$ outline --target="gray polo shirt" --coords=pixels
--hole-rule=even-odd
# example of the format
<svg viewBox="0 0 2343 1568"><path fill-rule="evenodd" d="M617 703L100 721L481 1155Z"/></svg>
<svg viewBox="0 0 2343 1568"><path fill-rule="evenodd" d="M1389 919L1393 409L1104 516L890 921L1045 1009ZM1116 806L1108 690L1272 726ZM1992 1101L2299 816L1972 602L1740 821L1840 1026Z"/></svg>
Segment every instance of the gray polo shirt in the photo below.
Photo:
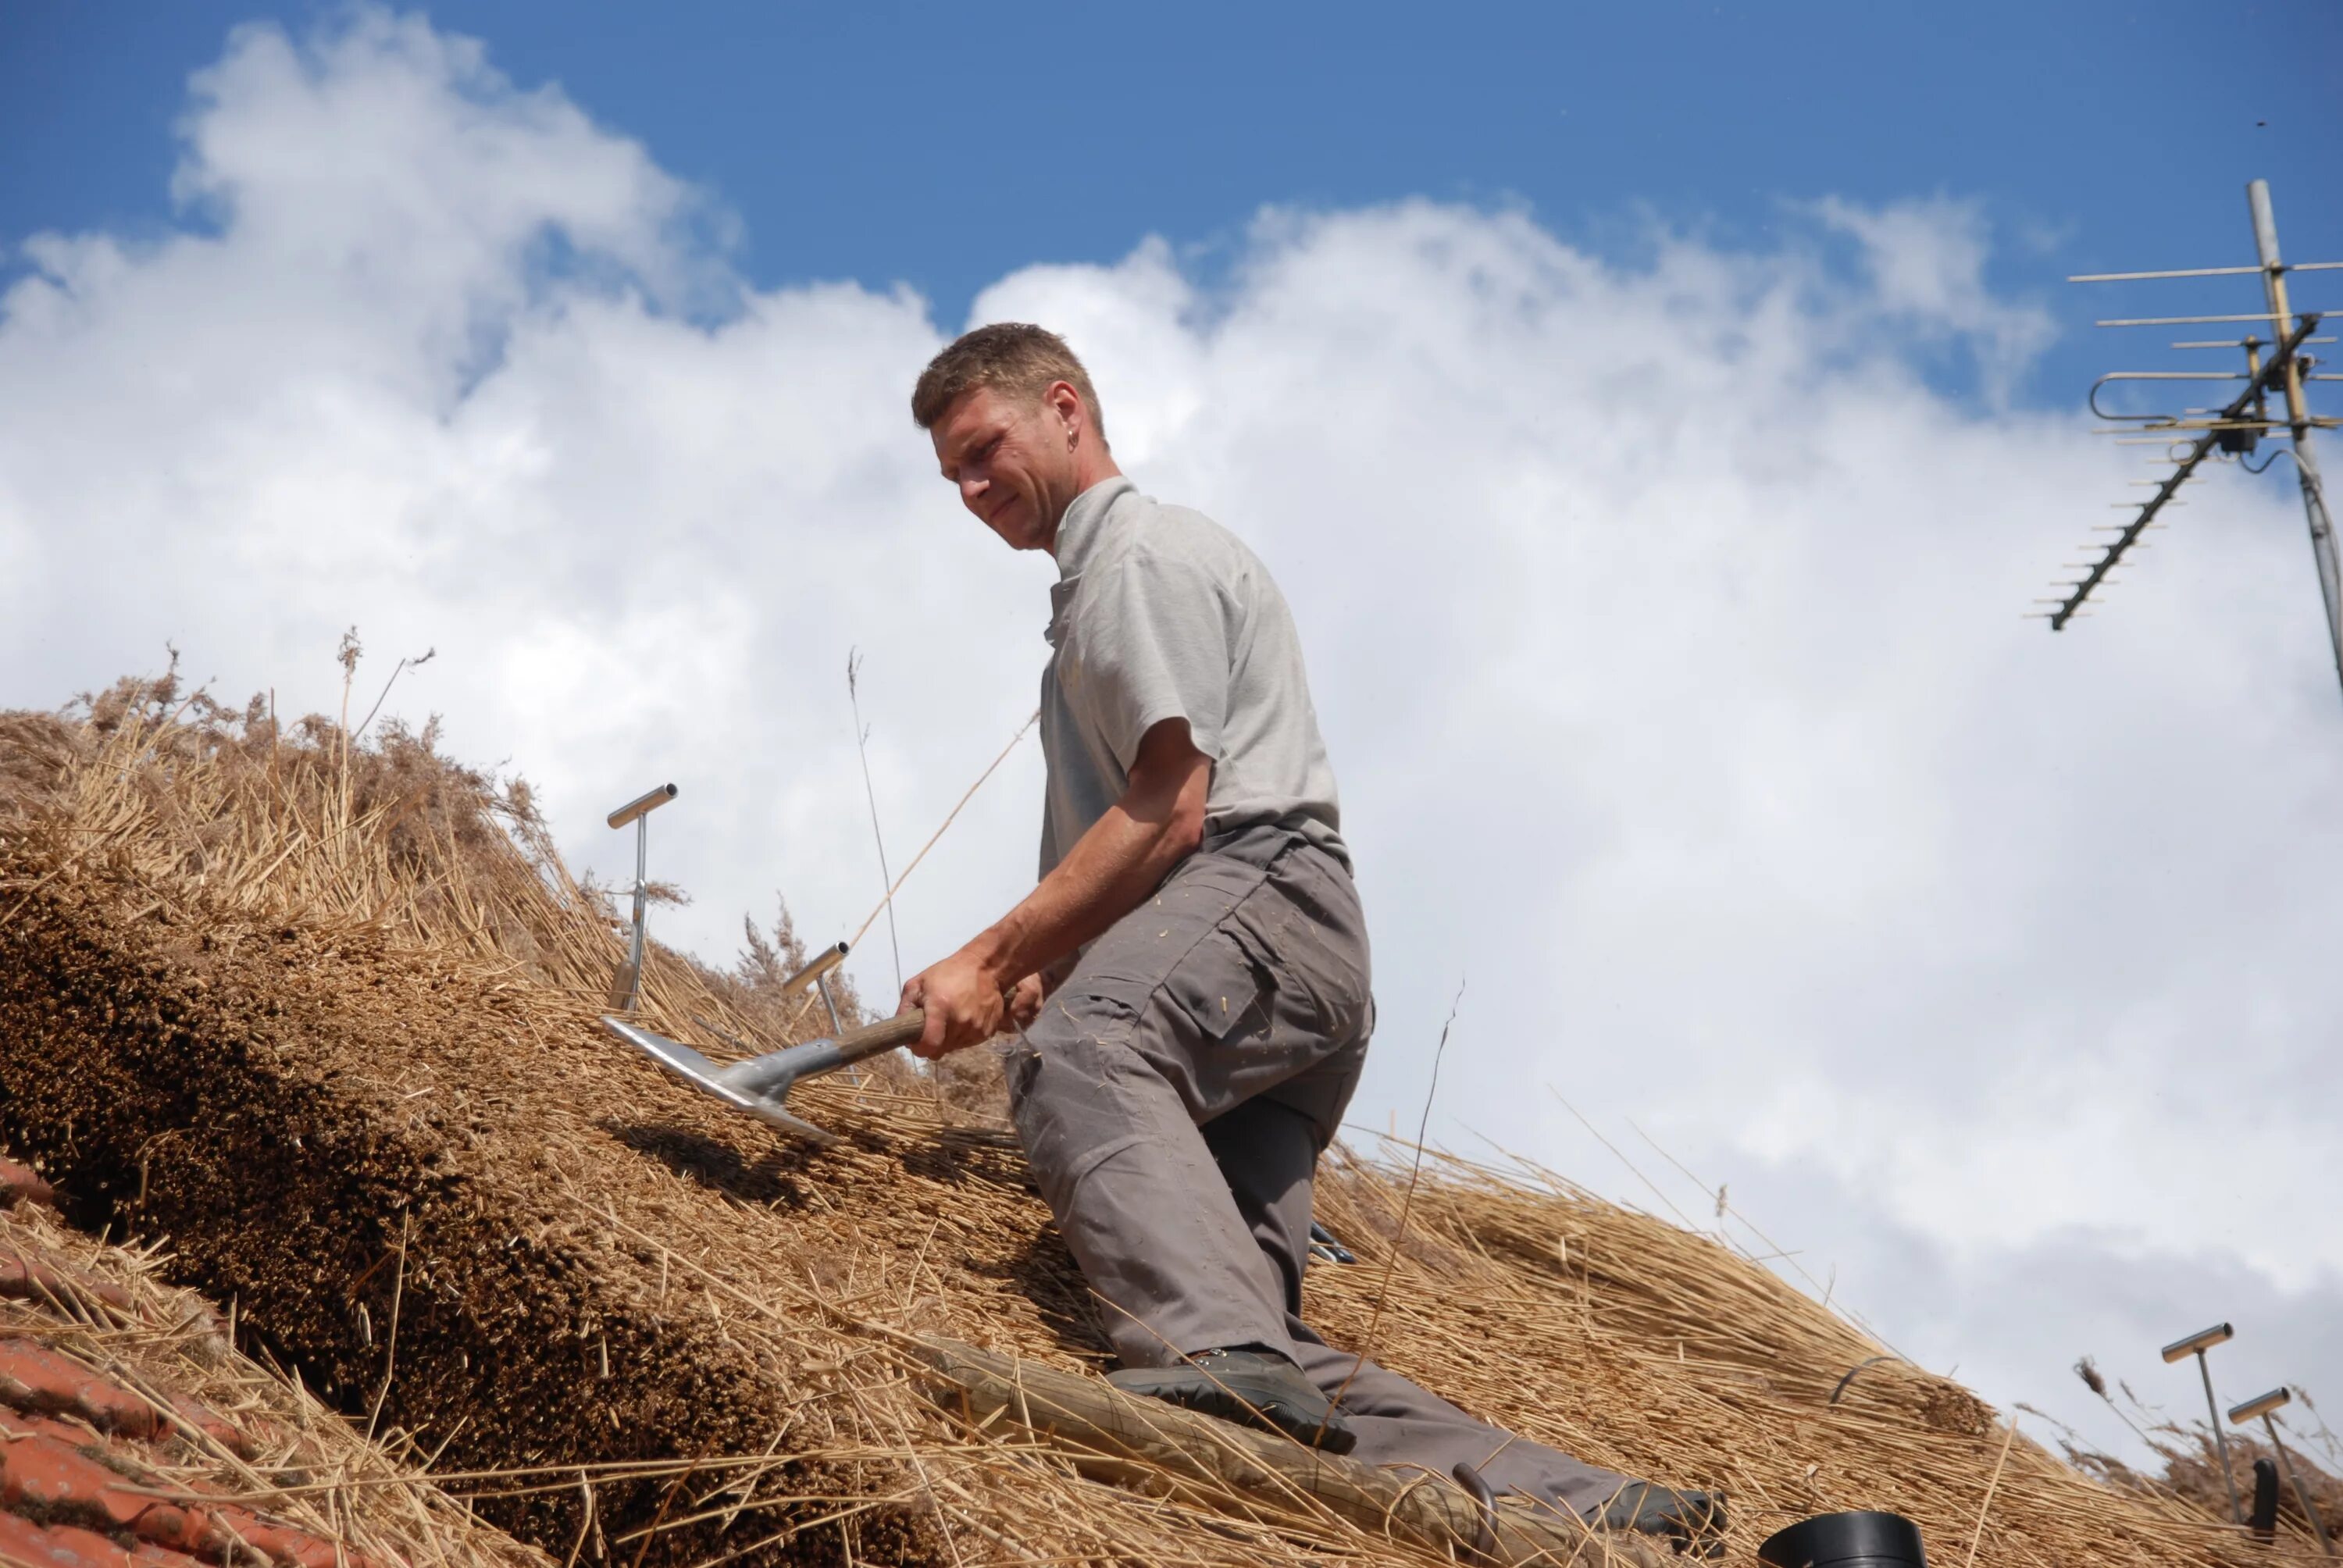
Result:
<svg viewBox="0 0 2343 1568"><path fill-rule="evenodd" d="M1198 512L1158 503L1120 476L1093 487L1074 499L1060 523L1055 551L1061 579L1051 590L1053 615L1047 635L1054 651L1041 682L1041 730L1048 773L1040 869L1044 876L1123 792L1142 736L1161 719L1185 718L1192 742L1213 764L1204 822L1208 838L1265 823L1288 828L1350 866L1339 829L1336 788L1311 701L1299 639L1289 608L1263 564L1234 536Z"/></svg>

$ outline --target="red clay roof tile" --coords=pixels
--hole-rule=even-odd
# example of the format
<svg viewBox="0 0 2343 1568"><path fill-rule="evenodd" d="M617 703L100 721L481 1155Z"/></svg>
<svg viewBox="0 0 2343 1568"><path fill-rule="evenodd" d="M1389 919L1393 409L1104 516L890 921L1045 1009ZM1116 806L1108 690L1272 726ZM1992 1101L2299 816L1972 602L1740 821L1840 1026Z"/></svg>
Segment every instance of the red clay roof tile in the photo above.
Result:
<svg viewBox="0 0 2343 1568"><path fill-rule="evenodd" d="M143 1440L156 1436L162 1424L154 1405L143 1396L92 1371L77 1361L25 1338L0 1338L0 1402L29 1413L75 1416L104 1432Z"/></svg>
<svg viewBox="0 0 2343 1568"><path fill-rule="evenodd" d="M15 1161L0 1157L0 1206L12 1206L18 1201L29 1201L42 1206L55 1208L56 1195L50 1184L35 1171Z"/></svg>

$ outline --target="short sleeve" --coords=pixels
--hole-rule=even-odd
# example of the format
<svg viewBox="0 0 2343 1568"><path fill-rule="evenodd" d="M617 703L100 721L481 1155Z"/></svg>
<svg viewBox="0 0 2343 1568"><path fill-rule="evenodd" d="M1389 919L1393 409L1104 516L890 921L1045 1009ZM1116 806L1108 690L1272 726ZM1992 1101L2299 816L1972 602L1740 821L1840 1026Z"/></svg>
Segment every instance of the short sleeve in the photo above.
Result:
<svg viewBox="0 0 2343 1568"><path fill-rule="evenodd" d="M1222 760L1231 658L1223 594L1210 575L1192 563L1141 554L1126 558L1101 576L1084 582L1074 637L1080 658L1079 689L1071 693L1127 778L1146 731L1167 719L1184 719L1196 750L1215 762Z"/></svg>

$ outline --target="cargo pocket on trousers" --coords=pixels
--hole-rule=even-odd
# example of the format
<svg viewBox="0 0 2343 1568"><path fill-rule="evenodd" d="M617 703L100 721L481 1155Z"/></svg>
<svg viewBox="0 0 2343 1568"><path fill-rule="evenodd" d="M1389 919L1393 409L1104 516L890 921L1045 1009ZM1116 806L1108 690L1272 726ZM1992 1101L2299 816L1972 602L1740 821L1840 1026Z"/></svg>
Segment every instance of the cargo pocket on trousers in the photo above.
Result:
<svg viewBox="0 0 2343 1568"><path fill-rule="evenodd" d="M1344 1039L1360 1030L1371 1004L1364 968L1325 934L1318 923L1271 885L1264 885L1233 909L1228 928L1240 946L1252 955L1272 986L1288 989L1315 1014L1319 1031L1333 1041Z"/></svg>
<svg viewBox="0 0 2343 1568"><path fill-rule="evenodd" d="M1204 1038L1215 1042L1239 1041L1249 1032L1258 1032L1267 1022L1272 998L1262 974L1250 953L1225 930L1218 930L1198 942L1187 960L1164 978L1163 995L1195 1024Z"/></svg>
<svg viewBox="0 0 2343 1568"><path fill-rule="evenodd" d="M1206 974L1223 967L1196 949L1218 939L1231 910L1260 887L1265 874L1261 869L1211 855L1199 855L1183 863L1162 886L1092 943L1066 981L1065 990L1117 1003L1134 1016L1144 1009L1150 996L1182 969Z"/></svg>

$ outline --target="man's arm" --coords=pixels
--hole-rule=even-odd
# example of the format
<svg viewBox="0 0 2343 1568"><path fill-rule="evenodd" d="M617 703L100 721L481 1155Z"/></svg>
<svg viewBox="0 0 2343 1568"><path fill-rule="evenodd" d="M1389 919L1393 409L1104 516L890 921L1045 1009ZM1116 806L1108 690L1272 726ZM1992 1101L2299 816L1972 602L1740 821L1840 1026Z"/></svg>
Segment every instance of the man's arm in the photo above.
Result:
<svg viewBox="0 0 2343 1568"><path fill-rule="evenodd" d="M900 1010L925 1006L928 1026L913 1050L930 1059L978 1043L998 1031L1010 1005L1003 994L1016 987L1020 1022L1028 1021L1043 990L1039 972L1067 957L1140 904L1201 843L1212 763L1192 742L1186 719L1171 718L1151 726L1141 739L1123 794L1022 901L959 951L912 978L904 987Z"/></svg>

